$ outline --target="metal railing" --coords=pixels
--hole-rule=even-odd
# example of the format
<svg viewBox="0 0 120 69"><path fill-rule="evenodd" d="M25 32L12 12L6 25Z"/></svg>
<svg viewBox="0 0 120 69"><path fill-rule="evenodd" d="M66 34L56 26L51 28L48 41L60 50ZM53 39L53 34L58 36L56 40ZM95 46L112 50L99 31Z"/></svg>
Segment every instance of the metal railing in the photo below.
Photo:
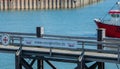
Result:
<svg viewBox="0 0 120 69"><path fill-rule="evenodd" d="M120 43L118 42L113 43L112 41L119 41L120 39L116 38L104 38L104 41L96 41L98 40L94 37L81 37L67 36L52 35L43 35L42 39L43 38L54 39L60 40L58 39L63 40L73 40L77 42L77 43L80 47L81 48L71 49L67 48L70 50L79 50L77 51L81 50L82 52L83 53L87 51L96 52L104 53L115 54L118 56L117 59L118 63L120 63ZM22 43L24 37L36 38L36 34L32 33L22 33L8 32L0 32L0 36L1 35L5 33L10 35L10 40L11 38L10 43L12 45L18 44L19 46L23 46ZM97 49L97 46L99 44L101 44L104 48L107 47L113 47L117 49L118 50L111 50L101 49ZM52 49L57 48L59 47L50 47L50 55L52 55ZM91 49L85 47L96 47L96 48L89 48ZM39 47L43 47L45 46L41 46ZM66 47L65 49L67 49Z"/></svg>

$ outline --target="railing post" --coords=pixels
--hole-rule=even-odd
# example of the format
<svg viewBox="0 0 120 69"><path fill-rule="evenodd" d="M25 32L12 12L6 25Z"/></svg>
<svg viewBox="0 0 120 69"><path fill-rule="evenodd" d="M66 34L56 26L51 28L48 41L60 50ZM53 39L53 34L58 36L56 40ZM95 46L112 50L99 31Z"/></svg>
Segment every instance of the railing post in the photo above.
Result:
<svg viewBox="0 0 120 69"><path fill-rule="evenodd" d="M105 38L105 29L101 28L97 29L97 41L103 41L103 38ZM104 62L97 62L98 66L98 69L104 69L105 67L103 66L105 66ZM103 47L102 44L98 44L97 47L97 49L101 49L102 51Z"/></svg>
<svg viewBox="0 0 120 69"><path fill-rule="evenodd" d="M44 28L42 27L36 27L36 34L37 38L39 38L43 37L44 32ZM44 63L43 59L38 59L37 62L37 69L44 69Z"/></svg>
<svg viewBox="0 0 120 69"><path fill-rule="evenodd" d="M44 31L44 27L36 27L36 36L39 37L43 37Z"/></svg>

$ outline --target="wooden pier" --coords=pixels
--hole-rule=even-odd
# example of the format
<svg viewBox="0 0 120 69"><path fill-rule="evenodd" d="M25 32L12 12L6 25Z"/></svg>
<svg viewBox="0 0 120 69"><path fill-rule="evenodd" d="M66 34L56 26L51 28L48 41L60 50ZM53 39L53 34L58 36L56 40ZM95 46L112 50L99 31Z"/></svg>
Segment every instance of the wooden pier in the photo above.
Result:
<svg viewBox="0 0 120 69"><path fill-rule="evenodd" d="M30 10L35 9L33 10L42 9L68 9L73 8L82 7L86 5L92 4L96 2L99 2L101 0L0 0L0 10Z"/></svg>
<svg viewBox="0 0 120 69"><path fill-rule="evenodd" d="M35 69L31 66L33 66L36 61L37 61L37 69L44 69L44 62L51 66L52 69L57 69L55 65L50 62L50 61L63 62L73 63L77 65L78 66L74 68L77 69L96 69L97 65L98 67L98 69L105 69L105 62L114 63L120 64L120 39L114 38L106 38L105 36L104 29L98 29L98 34L97 38L95 37L82 37L68 36L52 35L48 35L44 34L43 29L44 28L38 27L36 29L36 33L25 33L7 32L0 32L0 40L1 38L0 44L1 42L0 48L0 52L3 53L11 53L15 54L15 69L22 69L23 67L26 69ZM95 62L94 64L88 67L86 64L91 62ZM29 63L25 60L27 59L31 59L31 62ZM116 48L116 50L108 49L109 48Z"/></svg>

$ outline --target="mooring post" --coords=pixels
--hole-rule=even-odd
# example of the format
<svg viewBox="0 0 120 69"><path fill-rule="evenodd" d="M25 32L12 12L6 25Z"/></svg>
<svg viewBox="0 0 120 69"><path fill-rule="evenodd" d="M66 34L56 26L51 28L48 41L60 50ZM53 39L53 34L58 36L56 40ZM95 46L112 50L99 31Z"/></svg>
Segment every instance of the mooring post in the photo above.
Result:
<svg viewBox="0 0 120 69"><path fill-rule="evenodd" d="M97 31L97 41L103 41L103 38L105 38L105 29L103 28L98 28ZM104 62L97 62L98 66L98 69L104 69L105 67L103 66L105 66ZM101 49L102 51L103 47L102 44L98 44L97 47L97 49Z"/></svg>
<svg viewBox="0 0 120 69"><path fill-rule="evenodd" d="M42 38L44 33L44 28L42 27L36 27L36 34L37 38ZM44 69L44 64L42 59L38 59L37 62L37 69Z"/></svg>
<svg viewBox="0 0 120 69"><path fill-rule="evenodd" d="M36 35L38 38L43 37L44 31L44 27L36 27Z"/></svg>
<svg viewBox="0 0 120 69"><path fill-rule="evenodd" d="M97 41L103 41L103 38L105 38L105 29L104 28L101 28L97 29ZM103 49L103 48L102 44L98 44L97 49Z"/></svg>

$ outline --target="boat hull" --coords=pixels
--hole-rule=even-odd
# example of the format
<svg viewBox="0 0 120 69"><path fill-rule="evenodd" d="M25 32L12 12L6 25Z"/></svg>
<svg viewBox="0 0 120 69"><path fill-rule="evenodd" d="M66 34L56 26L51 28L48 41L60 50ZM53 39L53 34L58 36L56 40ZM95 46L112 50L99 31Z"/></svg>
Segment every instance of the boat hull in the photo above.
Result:
<svg viewBox="0 0 120 69"><path fill-rule="evenodd" d="M105 30L105 35L108 37L120 38L120 26L112 25L103 23L99 21L95 21L96 24L98 28L104 28Z"/></svg>

